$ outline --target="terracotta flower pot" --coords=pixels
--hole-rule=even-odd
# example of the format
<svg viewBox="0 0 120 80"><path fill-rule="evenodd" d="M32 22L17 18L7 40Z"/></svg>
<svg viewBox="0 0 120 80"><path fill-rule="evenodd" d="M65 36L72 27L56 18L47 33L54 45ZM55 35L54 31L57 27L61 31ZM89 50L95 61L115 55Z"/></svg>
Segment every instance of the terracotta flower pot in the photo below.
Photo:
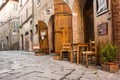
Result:
<svg viewBox="0 0 120 80"><path fill-rule="evenodd" d="M111 63L107 63L101 64L102 68L102 70L110 72L117 72L118 70L118 64L113 62L109 62Z"/></svg>

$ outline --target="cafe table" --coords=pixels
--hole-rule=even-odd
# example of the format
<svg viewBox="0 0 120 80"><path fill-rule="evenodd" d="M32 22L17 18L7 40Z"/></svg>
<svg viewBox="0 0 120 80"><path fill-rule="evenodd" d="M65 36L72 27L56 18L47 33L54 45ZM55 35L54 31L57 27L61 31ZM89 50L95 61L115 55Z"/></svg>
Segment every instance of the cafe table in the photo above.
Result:
<svg viewBox="0 0 120 80"><path fill-rule="evenodd" d="M72 47L75 47L76 45L77 49L78 50L73 50L73 52L70 54L73 55L73 54L74 52L78 53L76 55L77 60L77 64L79 64L79 62L81 59L82 52L82 48L86 48L88 51L88 43L72 43ZM71 62L73 61L73 56L72 57Z"/></svg>

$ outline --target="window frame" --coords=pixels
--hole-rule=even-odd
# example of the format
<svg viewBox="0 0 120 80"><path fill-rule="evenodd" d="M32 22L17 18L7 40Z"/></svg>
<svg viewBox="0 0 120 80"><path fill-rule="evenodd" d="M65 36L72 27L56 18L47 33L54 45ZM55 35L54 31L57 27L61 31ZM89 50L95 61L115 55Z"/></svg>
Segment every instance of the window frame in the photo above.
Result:
<svg viewBox="0 0 120 80"><path fill-rule="evenodd" d="M96 0L96 12L97 16L103 15L104 14L109 11L109 0L106 0L106 7L107 5L106 9L99 12L98 11L98 10L100 6L98 8L98 0Z"/></svg>

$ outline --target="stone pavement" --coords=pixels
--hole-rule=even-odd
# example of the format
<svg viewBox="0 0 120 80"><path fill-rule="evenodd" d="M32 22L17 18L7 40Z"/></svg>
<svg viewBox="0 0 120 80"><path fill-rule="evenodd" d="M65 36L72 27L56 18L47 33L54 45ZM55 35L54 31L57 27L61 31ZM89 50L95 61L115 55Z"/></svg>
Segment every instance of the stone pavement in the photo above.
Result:
<svg viewBox="0 0 120 80"><path fill-rule="evenodd" d="M1 51L0 54L0 80L120 80L120 72L114 73L109 73L101 70L90 68L92 69L85 68L85 67L81 65L77 65L66 61L56 61L50 56L33 56L35 55L31 52L17 51Z"/></svg>

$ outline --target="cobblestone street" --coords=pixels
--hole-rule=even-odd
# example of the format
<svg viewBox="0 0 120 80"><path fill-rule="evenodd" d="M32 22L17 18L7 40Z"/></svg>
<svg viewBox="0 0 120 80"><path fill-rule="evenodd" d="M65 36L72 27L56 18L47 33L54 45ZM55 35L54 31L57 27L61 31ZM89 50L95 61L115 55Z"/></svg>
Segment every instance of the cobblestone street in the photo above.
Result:
<svg viewBox="0 0 120 80"><path fill-rule="evenodd" d="M77 65L73 63L71 64L70 62L66 61L56 61L50 56L33 56L35 55L31 52L17 51L1 51L0 54L0 80L120 80L120 72L114 73L109 73L101 70L93 69L88 69L84 67L81 65Z"/></svg>

